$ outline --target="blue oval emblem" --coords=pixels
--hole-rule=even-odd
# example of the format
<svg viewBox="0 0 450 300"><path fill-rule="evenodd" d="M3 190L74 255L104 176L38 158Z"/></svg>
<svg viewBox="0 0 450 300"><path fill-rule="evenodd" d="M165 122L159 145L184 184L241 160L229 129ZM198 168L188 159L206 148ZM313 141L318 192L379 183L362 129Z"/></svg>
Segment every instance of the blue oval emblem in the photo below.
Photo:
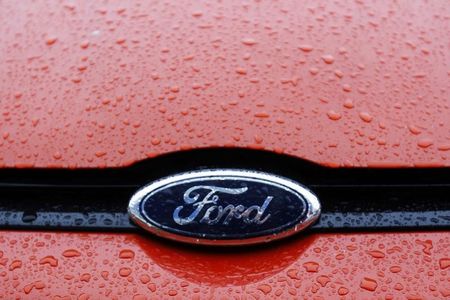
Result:
<svg viewBox="0 0 450 300"><path fill-rule="evenodd" d="M156 181L144 187L135 193L131 199L128 210L133 221L143 228L157 235L174 240L190 243L212 245L245 245L271 241L291 235L304 229L311 224L320 216L320 204L316 196L310 191L296 182L277 176L266 173L253 171L228 169L210 169L179 174Z"/></svg>

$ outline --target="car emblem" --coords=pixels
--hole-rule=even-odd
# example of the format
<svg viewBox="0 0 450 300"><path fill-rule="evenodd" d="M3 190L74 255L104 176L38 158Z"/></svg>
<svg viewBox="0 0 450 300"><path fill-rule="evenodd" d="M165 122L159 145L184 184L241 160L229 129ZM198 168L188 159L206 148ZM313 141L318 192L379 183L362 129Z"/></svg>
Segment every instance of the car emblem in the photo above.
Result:
<svg viewBox="0 0 450 300"><path fill-rule="evenodd" d="M301 185L288 179L267 173L247 170L223 169L210 169L205 170L182 173L156 181L138 190L131 198L128 209L130 215L133 221L146 230L164 238L194 244L217 245L247 245L271 241L286 237L303 230L314 222L320 215L320 204L316 196L310 191Z"/></svg>

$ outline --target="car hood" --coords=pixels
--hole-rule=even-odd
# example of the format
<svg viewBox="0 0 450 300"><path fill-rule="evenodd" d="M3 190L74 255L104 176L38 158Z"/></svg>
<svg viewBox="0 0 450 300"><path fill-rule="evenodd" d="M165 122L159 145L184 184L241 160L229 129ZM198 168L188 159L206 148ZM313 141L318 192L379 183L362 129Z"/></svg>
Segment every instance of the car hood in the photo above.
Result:
<svg viewBox="0 0 450 300"><path fill-rule="evenodd" d="M127 3L35 1L31 2L1 1L0 6L0 104L0 167L119 167L161 154L194 148L225 147L255 148L284 153L329 166L450 166L450 105L448 93L450 82L450 7L446 1L381 1L376 3L357 1L338 3L323 1L244 2L240 1L207 2L177 1L131 1Z"/></svg>

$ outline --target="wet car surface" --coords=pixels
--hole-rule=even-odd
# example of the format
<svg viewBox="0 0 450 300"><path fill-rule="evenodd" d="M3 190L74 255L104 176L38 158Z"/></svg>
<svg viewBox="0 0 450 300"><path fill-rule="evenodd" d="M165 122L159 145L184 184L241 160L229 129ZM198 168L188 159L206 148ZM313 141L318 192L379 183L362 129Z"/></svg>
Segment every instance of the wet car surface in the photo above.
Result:
<svg viewBox="0 0 450 300"><path fill-rule="evenodd" d="M449 166L450 143L450 109L448 101L450 66L448 5L447 1L384 1L374 4L366 2L339 3L324 1L245 2L237 1L192 3L188 1L139 1L98 3L89 1L66 2L40 1L29 2L3 1L0 16L2 30L0 88L2 95L2 131L0 163L6 167L83 167L122 166L160 154L194 148L218 146L247 147L280 152L332 166Z"/></svg>
<svg viewBox="0 0 450 300"><path fill-rule="evenodd" d="M317 234L292 239L265 247L229 250L195 249L144 237L137 234L28 232L1 232L0 284L5 298L97 299L106 297L119 299L190 298L289 298L334 299L338 298L393 299L442 299L450 296L449 281L450 259L448 255L450 240L448 233L425 232L417 233Z"/></svg>
<svg viewBox="0 0 450 300"><path fill-rule="evenodd" d="M242 149L264 151L331 168L407 168L448 168L450 164L450 105L448 93L450 86L450 6L447 1L347 1L224 1L220 2L164 1L39 1L0 1L0 171L39 169L83 169L126 168L144 161L151 163L161 156L201 149ZM8 212L0 211L1 224L0 241L0 299L82 299L225 298L398 299L444 299L450 297L450 235L446 216L439 216L441 228L414 226L422 221L414 221L404 228L350 231L342 228L333 232L308 232L266 246L222 250L176 244L139 232L111 229L63 229L42 223L42 228L19 228L8 223ZM443 190L436 197L442 208L448 203L445 170L434 184ZM13 188L22 188L1 181L0 209ZM40 214L26 215L26 206L17 218L31 225Z"/></svg>

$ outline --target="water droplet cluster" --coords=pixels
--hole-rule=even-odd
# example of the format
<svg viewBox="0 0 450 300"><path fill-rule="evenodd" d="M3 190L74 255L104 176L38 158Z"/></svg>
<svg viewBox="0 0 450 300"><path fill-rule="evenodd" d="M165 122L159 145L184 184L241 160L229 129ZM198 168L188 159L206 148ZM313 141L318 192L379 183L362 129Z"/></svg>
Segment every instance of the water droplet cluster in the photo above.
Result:
<svg viewBox="0 0 450 300"><path fill-rule="evenodd" d="M253 247L243 251L234 251L193 248L153 240L134 234L85 233L7 232L0 233L0 284L1 296L7 299L23 298L28 299L121 299L166 299L175 296L182 299L223 298L280 298L337 299L342 296L359 299L443 299L450 296L450 258L448 250L450 238L447 232L417 233L324 234L300 237L266 247Z"/></svg>
<svg viewBox="0 0 450 300"><path fill-rule="evenodd" d="M121 166L163 153L202 147L221 146L254 148L286 153L331 166L367 166L374 165L397 166L448 166L450 149L450 76L449 25L450 5L444 1L415 1L406 5L390 1L307 2L289 1L228 1L199 3L195 1L130 1L126 3L87 1L51 1L39 0L23 6L11 0L0 2L0 115L0 167L88 167Z"/></svg>

